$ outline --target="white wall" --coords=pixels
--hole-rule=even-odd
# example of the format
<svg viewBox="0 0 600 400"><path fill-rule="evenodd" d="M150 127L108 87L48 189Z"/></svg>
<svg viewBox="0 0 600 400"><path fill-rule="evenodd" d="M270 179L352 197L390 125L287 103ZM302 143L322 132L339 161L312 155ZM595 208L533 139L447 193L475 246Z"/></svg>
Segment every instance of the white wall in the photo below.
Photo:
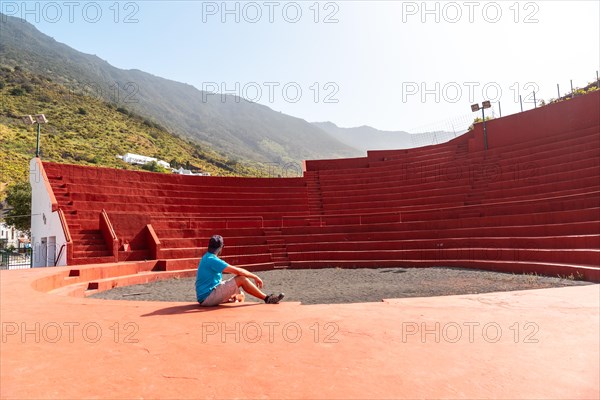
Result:
<svg viewBox="0 0 600 400"><path fill-rule="evenodd" d="M62 246L67 244L58 212L52 212L52 203L43 176L38 159L35 158L30 161L30 182L32 189L31 243L33 251L33 266L38 267L53 266L55 257L59 253ZM63 249L59 260L55 264L61 266L67 265L66 246Z"/></svg>
<svg viewBox="0 0 600 400"><path fill-rule="evenodd" d="M16 248L23 248L25 245L19 243L19 238L26 238L27 236L22 232L11 226L8 226L4 223L0 223L0 239L6 239L6 247L12 246Z"/></svg>
<svg viewBox="0 0 600 400"><path fill-rule="evenodd" d="M159 161L155 158L141 155L131 153L127 153L123 156L123 160L128 163L135 164L143 164L141 165L154 161Z"/></svg>
<svg viewBox="0 0 600 400"><path fill-rule="evenodd" d="M14 227L10 227L4 224L5 223L0 223L0 239L5 239L6 241L6 246L9 247L9 246L18 247L18 232Z"/></svg>
<svg viewBox="0 0 600 400"><path fill-rule="evenodd" d="M170 168L170 164L162 160L159 160L156 158L131 153L127 153L123 156L118 156L124 161L128 163L133 164L144 165L153 161L162 166L166 168Z"/></svg>

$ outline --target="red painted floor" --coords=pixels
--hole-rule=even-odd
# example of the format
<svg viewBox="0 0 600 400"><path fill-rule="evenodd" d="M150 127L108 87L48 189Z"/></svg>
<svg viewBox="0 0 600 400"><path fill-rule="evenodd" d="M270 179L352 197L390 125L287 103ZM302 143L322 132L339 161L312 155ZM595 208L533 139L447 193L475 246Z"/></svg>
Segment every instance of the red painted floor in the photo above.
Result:
<svg viewBox="0 0 600 400"><path fill-rule="evenodd" d="M4 398L302 398L314 399L403 398L449 398L596 399L600 397L600 285L502 293L390 300L379 303L304 306L294 302L275 305L248 303L201 310L195 304L96 300L45 293L33 288L34 281L70 270L64 267L32 270L0 272L0 289L2 334L0 370L0 396ZM56 287L64 278L56 277L37 287Z"/></svg>

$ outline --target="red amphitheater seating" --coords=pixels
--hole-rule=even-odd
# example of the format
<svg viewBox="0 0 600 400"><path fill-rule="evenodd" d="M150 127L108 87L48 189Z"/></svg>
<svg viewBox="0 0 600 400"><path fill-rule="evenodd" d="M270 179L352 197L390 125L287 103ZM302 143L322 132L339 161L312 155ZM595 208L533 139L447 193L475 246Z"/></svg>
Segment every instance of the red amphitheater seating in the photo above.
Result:
<svg viewBox="0 0 600 400"><path fill-rule="evenodd" d="M164 259L164 269L194 268L211 234L218 233L227 238L223 258L230 263L256 269L287 268L412 266L453 266L580 277L598 282L600 278L600 92L488 122L489 149L484 149L480 123L472 131L445 144L407 150L370 151L366 158L306 161L304 178L248 178L189 177L49 163L43 165L74 240L68 264L149 259Z"/></svg>
<svg viewBox="0 0 600 400"><path fill-rule="evenodd" d="M265 235L265 220L278 220L283 215L307 215L307 198L304 180L299 178L291 179L253 179L172 176L48 163L43 164L60 207L64 212L75 243L70 264L146 259L159 257L168 259L197 258L202 252L208 237L217 230L229 238L225 259L232 263L251 264L272 264L272 255L264 238L259 241L248 239ZM129 251L122 249L116 253L101 231L100 214L105 210L120 247L126 242L131 246ZM157 239L164 239L164 245L152 255L152 247L146 231L149 224L158 235Z"/></svg>

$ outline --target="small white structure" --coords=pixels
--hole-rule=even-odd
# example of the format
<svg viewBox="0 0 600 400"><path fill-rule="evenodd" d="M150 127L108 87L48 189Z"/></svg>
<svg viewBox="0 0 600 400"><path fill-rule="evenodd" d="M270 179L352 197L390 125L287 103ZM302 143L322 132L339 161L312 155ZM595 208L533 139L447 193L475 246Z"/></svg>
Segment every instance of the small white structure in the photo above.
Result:
<svg viewBox="0 0 600 400"><path fill-rule="evenodd" d="M144 165L153 161L165 168L170 169L170 164L162 160L158 160L157 158L140 155L132 153L127 153L123 156L119 155L117 157L130 164L139 165Z"/></svg>
<svg viewBox="0 0 600 400"><path fill-rule="evenodd" d="M27 239L27 236L22 232L11 226L9 226L2 222L0 225L0 241L5 242L5 247L12 247L16 249L23 247L23 240L19 241L19 239Z"/></svg>
<svg viewBox="0 0 600 400"><path fill-rule="evenodd" d="M67 265L67 257L65 233L57 207L56 200L50 198L51 189L50 184L44 172L40 159L36 157L30 161L30 183L32 188L31 223L31 244L33 251L32 267L63 266Z"/></svg>
<svg viewBox="0 0 600 400"><path fill-rule="evenodd" d="M172 169L172 172L176 174L184 175L199 176L210 176L210 173L206 172L201 172L197 173L190 171L192 170L185 169L182 167L178 168L180 169Z"/></svg>

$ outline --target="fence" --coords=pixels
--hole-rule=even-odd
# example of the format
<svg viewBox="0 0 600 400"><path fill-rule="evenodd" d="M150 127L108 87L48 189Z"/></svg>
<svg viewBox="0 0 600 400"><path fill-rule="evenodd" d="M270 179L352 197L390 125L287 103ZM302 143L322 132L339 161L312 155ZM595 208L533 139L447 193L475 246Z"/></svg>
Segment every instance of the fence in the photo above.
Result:
<svg viewBox="0 0 600 400"><path fill-rule="evenodd" d="M29 247L29 249L25 249L20 252L0 251L0 269L26 269L31 268L31 263L32 251Z"/></svg>
<svg viewBox="0 0 600 400"><path fill-rule="evenodd" d="M411 147L419 147L443 143L447 142L467 132L470 125L473 124L474 118L471 113L444 120L435 122L408 130L411 134Z"/></svg>
<svg viewBox="0 0 600 400"><path fill-rule="evenodd" d="M485 113L486 118L496 118L522 112L548 104L569 99L596 90L600 90L600 80L599 71L596 71L596 79L586 84L582 87L575 87L571 79L567 87L556 84L556 93L557 97L545 100L539 96L545 93L547 95L554 92L546 87L544 91L540 92L541 87L535 82L529 82L522 86L528 89L527 93L517 94L518 90L511 86L511 92L514 89L514 102L518 104L517 110L507 113L505 108L504 113L499 99L491 101L492 108ZM474 122L476 118L481 118L481 114L468 113L451 118L430 123L426 125L407 130L411 133L411 147L419 147L443 143L448 141L467 132L469 128ZM512 104L509 101L508 106Z"/></svg>

